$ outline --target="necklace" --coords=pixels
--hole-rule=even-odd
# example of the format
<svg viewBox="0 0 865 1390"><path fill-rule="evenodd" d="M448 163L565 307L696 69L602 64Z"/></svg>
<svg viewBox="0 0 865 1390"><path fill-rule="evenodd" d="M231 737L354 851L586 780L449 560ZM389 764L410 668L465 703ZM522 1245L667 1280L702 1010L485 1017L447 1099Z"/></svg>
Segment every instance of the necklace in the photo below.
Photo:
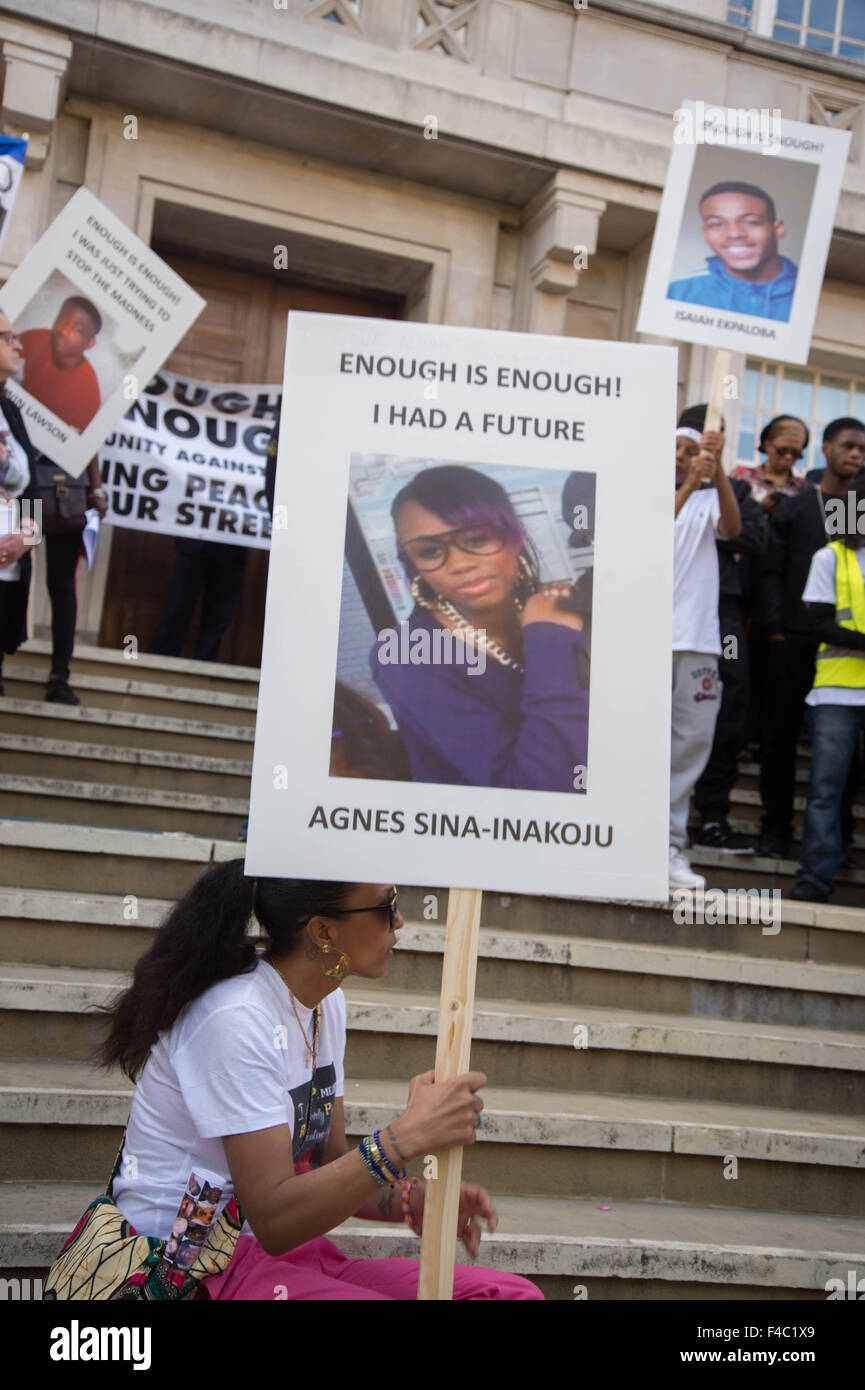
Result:
<svg viewBox="0 0 865 1390"><path fill-rule="evenodd" d="M298 1014L293 993L289 988L290 999L293 1013L307 1048L306 1057L306 1066L311 1067L314 1074L321 1012L321 1003L317 1004L313 1012L313 1034L311 1043L308 1037Z"/></svg>
<svg viewBox="0 0 865 1390"><path fill-rule="evenodd" d="M306 1060L306 1065L311 1068L309 1101L307 1101L305 1119L301 1122L298 1140L298 1152L302 1151L310 1125L313 1105L313 1091L319 1030L321 1013L321 1004L316 1005L313 1015L313 1034L311 1043L308 1039L296 1009L293 993L289 990L290 998L293 1012L307 1047Z"/></svg>
<svg viewBox="0 0 865 1390"><path fill-rule="evenodd" d="M493 639L487 637L483 630L474 628L448 600L440 598L436 606L437 610L443 614L458 632L471 635L477 647L487 653L495 660L505 667L512 668L519 673L524 673L525 668L506 652L504 648Z"/></svg>

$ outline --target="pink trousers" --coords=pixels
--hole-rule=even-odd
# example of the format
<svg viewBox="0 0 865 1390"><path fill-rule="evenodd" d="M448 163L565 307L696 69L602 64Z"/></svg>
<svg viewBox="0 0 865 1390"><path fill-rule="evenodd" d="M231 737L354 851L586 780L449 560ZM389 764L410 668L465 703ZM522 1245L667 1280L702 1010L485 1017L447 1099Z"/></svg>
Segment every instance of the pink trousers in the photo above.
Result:
<svg viewBox="0 0 865 1390"><path fill-rule="evenodd" d="M405 1258L374 1260L347 1257L325 1237L319 1237L282 1256L268 1256L252 1235L242 1235L227 1270L203 1280L201 1287L211 1299L258 1301L289 1300L416 1300L419 1261ZM453 1300L543 1300L543 1294L535 1285L522 1277L481 1267L455 1266Z"/></svg>

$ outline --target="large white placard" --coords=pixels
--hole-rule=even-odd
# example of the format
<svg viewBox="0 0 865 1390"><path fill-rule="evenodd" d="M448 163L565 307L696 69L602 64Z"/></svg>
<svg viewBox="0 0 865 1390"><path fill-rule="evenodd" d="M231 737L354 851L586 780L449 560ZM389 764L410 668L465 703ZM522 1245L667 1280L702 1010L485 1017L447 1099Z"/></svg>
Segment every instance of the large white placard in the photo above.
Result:
<svg viewBox="0 0 865 1390"><path fill-rule="evenodd" d="M851 132L781 119L779 113L740 111L687 101L676 112L673 149L656 226L637 326L638 332L689 341L792 363L806 363L849 146Z"/></svg>
<svg viewBox="0 0 865 1390"><path fill-rule="evenodd" d="M289 323L247 856L249 874L469 887L533 893L666 900L667 875L676 353L674 349L292 312ZM477 628L486 603L492 637L501 612L523 633L487 651L474 636L462 642L438 610L416 605L407 585L418 576L421 601L439 603L450 594L458 617ZM547 617L528 624L536 588L555 582L584 625L580 631Z"/></svg>
<svg viewBox="0 0 865 1390"><path fill-rule="evenodd" d="M24 361L19 376L7 382L6 391L21 408L30 439L44 454L75 477L81 473L118 420L130 407L201 311L205 301L86 188L79 189L0 290L0 305L21 337Z"/></svg>

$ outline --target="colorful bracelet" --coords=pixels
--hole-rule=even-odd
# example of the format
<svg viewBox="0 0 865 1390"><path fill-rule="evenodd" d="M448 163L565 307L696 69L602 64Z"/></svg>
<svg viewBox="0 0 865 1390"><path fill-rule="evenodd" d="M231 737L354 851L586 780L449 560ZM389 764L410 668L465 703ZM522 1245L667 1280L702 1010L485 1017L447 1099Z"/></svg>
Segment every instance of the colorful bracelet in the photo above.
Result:
<svg viewBox="0 0 865 1390"><path fill-rule="evenodd" d="M391 1176L394 1182L407 1178L407 1169L398 1170L392 1165L387 1156L380 1141L381 1130L376 1130L372 1137L372 1148L377 1160L380 1164Z"/></svg>
<svg viewBox="0 0 865 1390"><path fill-rule="evenodd" d="M373 1157L370 1145L370 1137L367 1136L360 1141L358 1148L366 1164L371 1177L381 1186L392 1186L392 1180L385 1176Z"/></svg>
<svg viewBox="0 0 865 1390"><path fill-rule="evenodd" d="M411 1192L417 1184L417 1178L410 1178L403 1185L401 1191L401 1204L405 1221L416 1236L420 1237L422 1233L421 1228L412 1213L410 1205L410 1200Z"/></svg>

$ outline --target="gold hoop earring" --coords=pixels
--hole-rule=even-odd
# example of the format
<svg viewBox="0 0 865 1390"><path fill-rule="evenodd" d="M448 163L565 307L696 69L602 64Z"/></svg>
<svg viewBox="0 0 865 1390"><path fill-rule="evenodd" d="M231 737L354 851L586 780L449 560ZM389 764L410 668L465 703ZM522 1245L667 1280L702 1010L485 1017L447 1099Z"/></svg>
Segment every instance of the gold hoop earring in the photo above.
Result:
<svg viewBox="0 0 865 1390"><path fill-rule="evenodd" d="M432 612L440 606L438 601L430 601L424 594L422 588L424 582L419 575L415 575L411 581L410 586L410 592L417 605Z"/></svg>
<svg viewBox="0 0 865 1390"><path fill-rule="evenodd" d="M347 954L341 953L335 966L330 969L325 969L324 972L325 977L339 981L343 979L348 973L350 966L350 959ZM326 943L321 947L323 954L329 954L332 948Z"/></svg>

